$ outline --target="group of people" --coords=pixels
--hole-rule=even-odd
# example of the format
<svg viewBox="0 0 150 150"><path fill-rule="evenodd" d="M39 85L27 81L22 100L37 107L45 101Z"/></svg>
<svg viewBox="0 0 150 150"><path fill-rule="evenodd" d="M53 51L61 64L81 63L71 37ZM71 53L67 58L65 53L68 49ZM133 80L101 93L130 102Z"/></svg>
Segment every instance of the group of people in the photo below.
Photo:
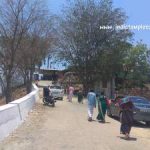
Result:
<svg viewBox="0 0 150 150"><path fill-rule="evenodd" d="M69 94L67 96L68 102L72 102L72 99L74 94L74 90L75 90L73 86L69 86L67 93ZM84 98L82 89L80 88L77 94L78 98L78 102L83 104L83 98Z"/></svg>
<svg viewBox="0 0 150 150"><path fill-rule="evenodd" d="M95 90L90 90L87 95L88 113L88 121L92 122L91 121L93 120L93 116L94 108L96 108L96 103L98 106L98 113L97 117L96 117L99 122L105 123L105 117L107 110L107 109L109 106L110 102L106 97L104 93L105 92L101 92L101 93L98 97L96 94L94 91ZM131 129L133 122L133 107L134 107L131 101L126 101L125 99L123 103L123 100L120 104L120 120L121 124L120 129L120 133L125 135L125 139L129 139L129 137ZM74 93L74 87L72 86L71 85L68 89L68 101L71 102L72 102L72 98ZM78 92L78 101L79 103L83 103L83 93L81 89Z"/></svg>
<svg viewBox="0 0 150 150"><path fill-rule="evenodd" d="M96 100L98 104L98 112L97 119L100 123L101 122L105 123L105 116L107 108L107 100L105 95L104 97L104 92L101 92L101 95L97 97L96 98L96 93L95 95L94 90L90 90L90 91L87 96L88 104L88 121L92 121L93 113L95 107L96 109Z"/></svg>
<svg viewBox="0 0 150 150"><path fill-rule="evenodd" d="M88 101L88 120L91 121L92 121L94 107L96 107L96 101L97 99L98 101L98 113L99 111L97 118L98 122L99 121L105 122L105 116L107 108L107 103L106 96L104 96L104 92L102 92L98 99L97 98L95 92L94 94L94 90L92 90L88 93L87 97ZM71 85L68 89L68 97L67 95L68 102L72 102L72 100L74 92L74 87L72 86ZM78 96L78 102L83 104L83 98L84 98L82 89L79 89L77 96Z"/></svg>
<svg viewBox="0 0 150 150"><path fill-rule="evenodd" d="M97 119L100 123L101 122L105 123L105 117L107 109L108 106L109 108L109 101L104 94L104 92L101 92L100 96L96 97L96 93L95 95L94 90L90 90L90 91L87 96L88 104L88 121L90 121L91 122L92 120L94 108L96 108L96 100L98 104L98 112ZM125 99L123 99L123 100L120 104L120 120L121 124L120 129L120 134L124 134L126 139L128 140L131 137L129 137L132 125L133 125L133 107L134 107L132 102Z"/></svg>

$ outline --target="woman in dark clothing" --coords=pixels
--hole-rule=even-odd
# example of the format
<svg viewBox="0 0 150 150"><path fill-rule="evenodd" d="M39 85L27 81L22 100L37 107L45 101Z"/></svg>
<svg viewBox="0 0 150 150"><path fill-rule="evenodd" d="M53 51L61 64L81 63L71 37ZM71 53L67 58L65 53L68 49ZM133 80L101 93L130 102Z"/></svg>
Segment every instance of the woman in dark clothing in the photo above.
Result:
<svg viewBox="0 0 150 150"><path fill-rule="evenodd" d="M120 115L120 119L121 125L120 130L121 134L124 134L126 139L129 139L129 137L132 125L133 125L133 103L130 101L125 100L127 99L123 99L127 102L121 104L120 107L121 108Z"/></svg>
<svg viewBox="0 0 150 150"><path fill-rule="evenodd" d="M78 93L78 102L83 104L83 93L81 89L80 89Z"/></svg>

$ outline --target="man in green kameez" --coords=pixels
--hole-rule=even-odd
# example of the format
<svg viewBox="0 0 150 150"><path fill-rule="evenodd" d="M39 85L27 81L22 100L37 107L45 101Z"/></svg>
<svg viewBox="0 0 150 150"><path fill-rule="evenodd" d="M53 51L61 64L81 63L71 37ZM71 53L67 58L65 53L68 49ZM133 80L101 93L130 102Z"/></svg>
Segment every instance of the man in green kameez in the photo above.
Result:
<svg viewBox="0 0 150 150"><path fill-rule="evenodd" d="M98 113L97 120L100 121L104 122L105 124L105 116L107 108L107 100L105 95L104 97L104 92L101 92L101 94L98 100Z"/></svg>

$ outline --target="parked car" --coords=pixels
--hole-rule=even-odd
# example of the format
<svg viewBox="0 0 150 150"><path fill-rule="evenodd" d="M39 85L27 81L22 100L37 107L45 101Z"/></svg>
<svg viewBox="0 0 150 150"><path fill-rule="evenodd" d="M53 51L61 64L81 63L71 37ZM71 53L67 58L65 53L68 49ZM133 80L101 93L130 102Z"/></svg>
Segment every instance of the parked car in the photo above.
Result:
<svg viewBox="0 0 150 150"><path fill-rule="evenodd" d="M126 98L134 104L134 120L137 121L142 121L146 123L146 125L148 125L149 127L150 123L150 101L147 99L142 97L136 96L127 96L124 98ZM114 116L119 117L120 115L120 110L119 106L123 97L117 97L116 99L112 100L111 101L111 102L108 107L107 114L107 115L111 117L112 116Z"/></svg>
<svg viewBox="0 0 150 150"><path fill-rule="evenodd" d="M64 93L64 89L59 85L51 85L50 88L51 93L54 98L57 99L63 100Z"/></svg>

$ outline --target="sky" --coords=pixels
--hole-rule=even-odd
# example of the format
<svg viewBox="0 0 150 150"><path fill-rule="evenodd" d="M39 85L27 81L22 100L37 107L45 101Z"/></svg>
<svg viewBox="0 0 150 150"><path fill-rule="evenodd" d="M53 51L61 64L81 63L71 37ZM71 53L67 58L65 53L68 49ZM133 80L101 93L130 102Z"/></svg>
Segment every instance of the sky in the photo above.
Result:
<svg viewBox="0 0 150 150"><path fill-rule="evenodd" d="M126 25L149 25L150 27L150 0L113 0L114 2L114 7L121 8L125 11L127 16L128 16L128 21L127 19ZM134 41L132 42L136 43L138 41L142 40L143 42L144 43L148 45L149 48L150 46L150 30L132 30L134 33ZM48 4L48 6L51 12L55 14L60 14L62 9L66 2L66 0L47 0Z"/></svg>
<svg viewBox="0 0 150 150"><path fill-rule="evenodd" d="M126 13L128 17L129 17L127 23L125 24L138 25L142 24L145 25L150 25L150 0L114 0L114 4L116 7L120 7L123 8L123 9ZM134 34L135 41L137 41L141 40L145 43L150 47L150 30L143 30L137 31L139 30L134 30L135 36Z"/></svg>

